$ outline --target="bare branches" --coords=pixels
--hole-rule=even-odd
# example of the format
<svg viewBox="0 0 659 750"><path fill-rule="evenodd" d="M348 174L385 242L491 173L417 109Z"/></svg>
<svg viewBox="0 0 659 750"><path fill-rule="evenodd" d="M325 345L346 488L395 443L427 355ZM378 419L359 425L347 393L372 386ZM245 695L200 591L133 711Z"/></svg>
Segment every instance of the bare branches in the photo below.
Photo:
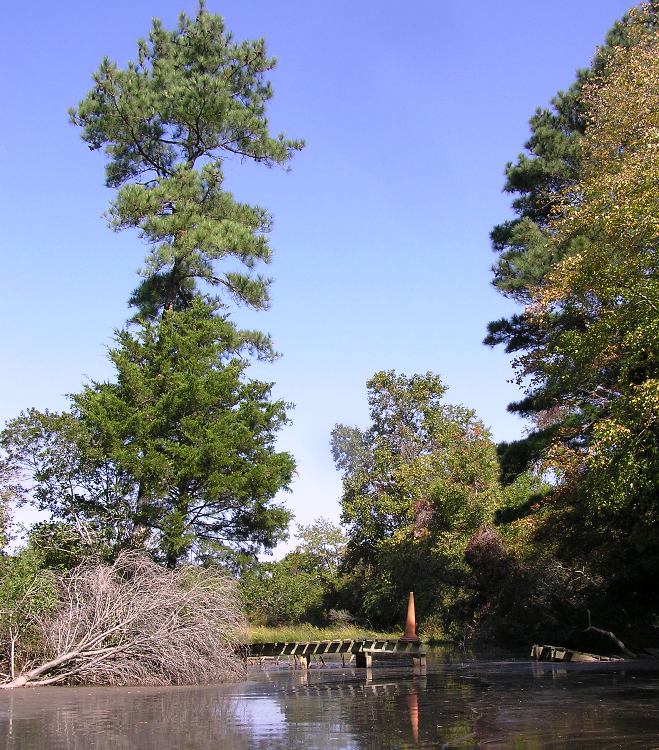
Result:
<svg viewBox="0 0 659 750"><path fill-rule="evenodd" d="M174 570L164 569L139 553L122 553L113 565L86 563L76 568L62 578L60 605L40 623L43 641L43 660L39 665L25 668L17 677L3 687L71 682L89 684L191 684L217 681L241 676L243 668L235 653L244 627L234 581L223 573L194 567L181 567Z"/></svg>

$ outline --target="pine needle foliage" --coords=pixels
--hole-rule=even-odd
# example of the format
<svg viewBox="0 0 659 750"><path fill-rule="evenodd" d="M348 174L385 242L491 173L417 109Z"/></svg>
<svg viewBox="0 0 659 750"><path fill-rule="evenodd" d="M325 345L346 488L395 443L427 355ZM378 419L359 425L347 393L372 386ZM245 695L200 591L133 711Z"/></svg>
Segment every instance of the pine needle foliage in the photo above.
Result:
<svg viewBox="0 0 659 750"><path fill-rule="evenodd" d="M270 261L271 251L267 237L272 219L264 208L238 202L224 188L223 161L230 156L270 166L285 166L304 142L271 135L266 110L274 91L266 76L275 66L275 59L268 56L264 40L235 42L220 16L208 13L202 2L194 19L182 14L176 29L168 32L156 18L148 38L138 42L137 58L122 69L106 56L93 77L94 85L77 107L70 110L71 121L82 128L82 137L92 150L103 150L107 157L106 184L118 190L107 215L113 229L136 228L150 248L143 271L145 279L130 298L140 317L154 317L165 309L186 308L200 281L224 294L213 298L216 304L227 296L259 310L268 306L268 279L256 272L259 265Z"/></svg>

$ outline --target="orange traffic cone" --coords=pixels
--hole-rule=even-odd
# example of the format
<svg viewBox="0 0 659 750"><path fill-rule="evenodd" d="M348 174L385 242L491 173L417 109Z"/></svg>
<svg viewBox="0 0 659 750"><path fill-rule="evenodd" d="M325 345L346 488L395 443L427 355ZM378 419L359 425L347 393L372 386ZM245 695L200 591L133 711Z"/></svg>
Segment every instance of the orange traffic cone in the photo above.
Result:
<svg viewBox="0 0 659 750"><path fill-rule="evenodd" d="M409 597L405 630L403 636L400 640L409 641L420 641L416 633L416 626L415 611L414 596L413 592L409 592Z"/></svg>

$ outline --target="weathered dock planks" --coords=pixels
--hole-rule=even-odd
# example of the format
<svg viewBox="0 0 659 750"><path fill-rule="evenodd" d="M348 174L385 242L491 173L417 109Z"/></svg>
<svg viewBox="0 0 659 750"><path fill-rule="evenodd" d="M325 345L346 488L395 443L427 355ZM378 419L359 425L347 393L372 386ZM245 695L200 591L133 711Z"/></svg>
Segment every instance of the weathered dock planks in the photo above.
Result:
<svg viewBox="0 0 659 750"><path fill-rule="evenodd" d="M298 658L302 668L308 668L313 655L321 660L324 655L354 655L356 667L367 668L372 666L373 655L380 655L409 654L412 658L414 667L424 671L426 667L426 657L424 645L419 640L391 639L367 639L345 639L297 642L283 642L250 644L246 646L247 658L292 656Z"/></svg>
<svg viewBox="0 0 659 750"><path fill-rule="evenodd" d="M620 661L623 657L605 656L576 651L562 647L547 645L536 645L532 645L531 657L539 661L574 662L590 662L613 661Z"/></svg>

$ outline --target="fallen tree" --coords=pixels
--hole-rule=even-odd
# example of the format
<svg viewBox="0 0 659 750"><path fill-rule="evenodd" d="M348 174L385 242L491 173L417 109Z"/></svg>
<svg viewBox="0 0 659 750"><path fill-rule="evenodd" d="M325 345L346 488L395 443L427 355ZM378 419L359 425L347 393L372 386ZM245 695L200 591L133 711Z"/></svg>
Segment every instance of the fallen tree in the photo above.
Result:
<svg viewBox="0 0 659 750"><path fill-rule="evenodd" d="M637 654L628 649L624 643L611 631L604 630L593 626L591 622L591 614L590 610L587 610L588 621L588 625L583 632L586 633L590 632L595 633L605 638L614 643L617 649L626 656L630 658L637 658Z"/></svg>
<svg viewBox="0 0 659 750"><path fill-rule="evenodd" d="M169 570L138 553L124 553L112 564L85 562L59 579L59 604L39 622L42 647L38 659L22 665L17 675L1 686L5 688L61 683L117 685L136 684L144 685L195 684L238 678L245 668L235 653L245 629L234 580L217 571L188 566Z"/></svg>

